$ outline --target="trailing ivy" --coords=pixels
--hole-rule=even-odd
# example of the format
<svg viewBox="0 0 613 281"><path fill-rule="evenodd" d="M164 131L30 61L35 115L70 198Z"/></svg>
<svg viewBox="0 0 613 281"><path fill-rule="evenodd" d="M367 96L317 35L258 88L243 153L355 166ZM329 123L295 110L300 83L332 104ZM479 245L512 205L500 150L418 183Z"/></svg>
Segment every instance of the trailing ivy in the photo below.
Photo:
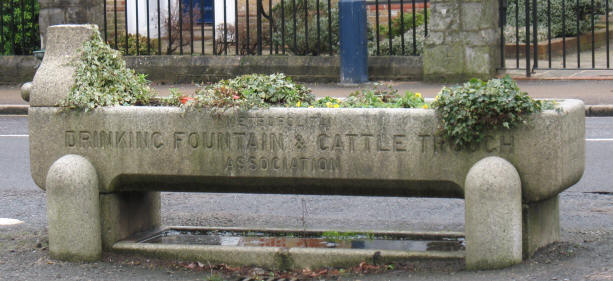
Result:
<svg viewBox="0 0 613 281"><path fill-rule="evenodd" d="M218 109L237 108L245 110L253 108L266 108L272 105L281 106L292 106L299 103L309 104L314 102L315 98L310 89L300 84L294 83L291 79L280 73L271 75L253 74L240 76L229 80L223 80L214 84L201 87L187 105L195 107L209 107Z"/></svg>
<svg viewBox="0 0 613 281"><path fill-rule="evenodd" d="M436 110L439 117L443 136L453 141L455 145L461 148L474 144L480 143L483 139L487 130L502 128L510 129L520 124L526 123L528 114L542 111L542 102L531 98L525 92L521 92L516 82L507 76L501 79L492 79L487 82L477 79L473 79L463 85L451 88L444 87L431 105Z"/></svg>
<svg viewBox="0 0 613 281"><path fill-rule="evenodd" d="M60 106L71 109L82 109L86 111L103 106L136 105L144 105L149 104L150 100L154 95L148 85L149 83L143 74L137 74L131 69L127 68L126 64L121 55L118 51L112 49L101 39L100 35L97 31L91 39L83 44L80 58L74 64L75 69L74 74L74 83L67 97L59 103Z"/></svg>

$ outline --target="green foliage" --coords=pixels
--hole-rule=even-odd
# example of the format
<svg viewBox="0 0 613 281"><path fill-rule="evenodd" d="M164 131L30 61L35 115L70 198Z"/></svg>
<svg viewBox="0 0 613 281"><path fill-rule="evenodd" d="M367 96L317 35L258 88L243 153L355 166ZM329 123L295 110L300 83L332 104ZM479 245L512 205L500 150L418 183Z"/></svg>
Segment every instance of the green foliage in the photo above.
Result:
<svg viewBox="0 0 613 281"><path fill-rule="evenodd" d="M314 102L315 98L310 89L300 84L295 83L288 77L283 74L262 75L260 74L251 74L237 77L233 79L220 81L220 82L202 87L195 93L194 100L189 105L196 107L208 107L221 109L232 108L239 108L245 110L253 108L265 108L271 105L278 105L293 106L300 102L307 104Z"/></svg>
<svg viewBox="0 0 613 281"><path fill-rule="evenodd" d="M474 144L480 143L483 139L487 130L502 128L510 129L520 124L526 123L529 114L541 111L542 102L534 100L525 93L521 92L516 82L507 76L501 79L492 79L487 82L477 79L473 79L463 85L452 88L443 88L432 104L440 118L442 132L443 136L451 140L457 146L461 148Z"/></svg>
<svg viewBox="0 0 613 281"><path fill-rule="evenodd" d="M336 240L345 240L364 239L372 240L376 239L374 233L348 232L331 231L327 231L322 233L322 238L333 241Z"/></svg>
<svg viewBox="0 0 613 281"><path fill-rule="evenodd" d="M27 55L32 54L32 51L40 49L40 41L38 20L39 14L39 6L38 1L2 0L0 2L1 16L0 21L1 33L0 42L0 55ZM15 43L13 47L13 42Z"/></svg>
<svg viewBox="0 0 613 281"><path fill-rule="evenodd" d="M421 55L423 52L423 48L425 37L423 28L418 28L416 31L415 42L416 42L414 51L413 44L413 31L411 30L405 32L404 37L404 53L402 47L403 39L400 35L392 38L392 49L390 52L389 42L389 38L380 39L379 46L379 55ZM368 51L370 56L374 56L377 55L376 42L375 40L369 40L368 45Z"/></svg>
<svg viewBox="0 0 613 281"><path fill-rule="evenodd" d="M400 36L404 32L411 31L413 27L413 16L412 12L405 12L403 17L399 16L392 19L392 23L391 27L392 33L392 37ZM420 11L415 13L415 26L418 27L424 25L425 21L425 17L424 13ZM381 36L387 38L389 35L389 26L385 23L380 23L379 31ZM428 18L430 18L430 12L428 9Z"/></svg>
<svg viewBox="0 0 613 281"><path fill-rule="evenodd" d="M386 88L380 88L378 84L377 84L371 89L367 89L359 90L350 94L346 99L342 100L330 97L325 97L318 100L312 105L317 107L340 108L338 107L357 108L429 108L421 94L408 91L401 95L397 90L390 87Z"/></svg>
<svg viewBox="0 0 613 281"><path fill-rule="evenodd" d="M123 55L149 55L158 54L158 39L152 38L149 41L150 51L147 50L148 45L148 41L146 36L131 34L128 35L128 48L126 53L126 39L125 32L117 34L117 48L121 53ZM110 46L115 47L115 36L112 34L107 37L107 44ZM138 54L137 51L137 41L138 43Z"/></svg>
<svg viewBox="0 0 613 281"><path fill-rule="evenodd" d="M281 3L276 4L272 10L272 15L274 27L273 39L274 44L282 45L282 20L284 17L284 41L291 54L298 55L313 55L333 53L337 53L339 42L339 26L338 11L337 7L331 7L330 16L328 18L328 6L327 1L308 0L283 0L283 9L281 9ZM319 46L320 50L318 50L317 15L317 2L319 2L319 25L320 29ZM294 10L296 13L296 44L294 44ZM328 24L331 19L331 30L332 43L330 46ZM308 39L305 35L305 19L308 23ZM305 18L305 4L307 7L307 14ZM294 8L294 1L296 3Z"/></svg>
<svg viewBox="0 0 613 281"><path fill-rule="evenodd" d="M75 81L67 97L58 104L64 108L91 110L97 107L106 106L131 105L139 105L148 104L153 95L148 85L148 82L143 74L137 74L132 70L127 68L125 62L118 51L112 49L102 41L99 33L95 33L90 40L84 43L80 59L74 62L75 71L74 76Z"/></svg>
<svg viewBox="0 0 613 281"><path fill-rule="evenodd" d="M576 0L550 0L551 10L551 28L552 38L565 36L572 36L577 34L577 19L579 19L579 34L591 29L591 14L594 13L596 19L605 12L604 0L594 0L594 6L590 5L592 0L579 0L578 5ZM525 10L526 0L518 0L514 1L508 1L508 5L506 13L507 25L525 27ZM547 16L548 9L547 4L548 1L537 1L537 26L547 26L548 19ZM517 6L519 8L517 21L516 22L515 14ZM564 18L562 15L562 2L564 2ZM565 29L563 29L562 22L563 18L565 19ZM532 2L529 2L531 12L532 14Z"/></svg>

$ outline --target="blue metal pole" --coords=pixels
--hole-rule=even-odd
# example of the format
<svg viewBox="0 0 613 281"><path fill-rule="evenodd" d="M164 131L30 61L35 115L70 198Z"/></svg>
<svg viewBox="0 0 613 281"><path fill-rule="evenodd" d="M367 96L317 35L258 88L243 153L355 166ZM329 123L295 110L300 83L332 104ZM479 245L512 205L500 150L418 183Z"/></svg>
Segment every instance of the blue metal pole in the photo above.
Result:
<svg viewBox="0 0 613 281"><path fill-rule="evenodd" d="M340 77L341 83L363 83L368 81L368 65L367 61L368 57L367 48L367 26L366 5L365 0L339 0L339 7L340 49L340 61L341 65L340 69L341 73Z"/></svg>

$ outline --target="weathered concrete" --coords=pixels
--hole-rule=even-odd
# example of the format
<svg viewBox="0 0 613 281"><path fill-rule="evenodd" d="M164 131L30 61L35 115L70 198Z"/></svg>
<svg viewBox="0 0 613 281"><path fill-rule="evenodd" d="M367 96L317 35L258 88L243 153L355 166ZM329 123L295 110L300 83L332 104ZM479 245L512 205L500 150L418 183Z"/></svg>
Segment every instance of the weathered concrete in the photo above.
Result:
<svg viewBox="0 0 613 281"><path fill-rule="evenodd" d="M465 220L466 250L466 267L471 270L501 268L522 262L522 217L521 182L519 174L512 164L502 158L496 157L488 157L476 162L467 174L465 186Z"/></svg>
<svg viewBox="0 0 613 281"><path fill-rule="evenodd" d="M152 230L159 227L161 222L160 207L160 192L125 192L123 193L110 193L100 194L101 221L102 233L102 245L105 250L109 250L115 242L126 238L135 233Z"/></svg>
<svg viewBox="0 0 613 281"><path fill-rule="evenodd" d="M524 205L523 214L523 254L524 258L528 258L534 254L538 249L554 242L559 241L560 235L559 212L559 195L539 202L528 203Z"/></svg>
<svg viewBox="0 0 613 281"><path fill-rule="evenodd" d="M112 250L124 253L138 254L173 260L186 260L228 264L238 266L257 266L279 270L298 270L306 268L316 269L326 267L352 267L363 261L372 262L376 254L379 263L387 263L411 260L458 260L464 258L464 251L445 252L441 251L427 251L423 252L413 251L386 250L339 249L329 248L294 248L272 247L225 246L197 245L156 244L142 243L135 243L131 241L123 241L115 244Z"/></svg>
<svg viewBox="0 0 613 281"><path fill-rule="evenodd" d="M131 191L197 191L277 193L463 197L464 177L475 162L488 156L500 156L511 162L522 176L523 197L531 203L552 197L578 181L582 174L584 163L584 106L579 100L560 101L562 112L548 111L535 115L528 125L514 130L490 132L482 144L463 151L457 151L443 139L437 136L438 124L434 110L414 109L323 109L277 108L245 112L228 112L218 115L206 110L197 110L186 113L181 108L165 107L109 107L86 113L78 112L61 113L58 108L31 107L29 115L32 175L38 185L45 189L44 179L51 163L65 154L81 154L91 160L99 174L101 192Z"/></svg>
<svg viewBox="0 0 613 281"><path fill-rule="evenodd" d="M86 43L98 29L95 25L57 25L48 28L48 35L49 42L41 65L34 76L32 89L30 99L30 106L56 106L59 101L66 97L74 82L73 76L74 68L72 64L80 55L80 49L85 41Z"/></svg>
<svg viewBox="0 0 613 281"><path fill-rule="evenodd" d="M65 155L53 163L46 178L47 194L47 209L49 241L49 251L52 258L73 261L89 261L98 260L101 256L102 251L101 246L100 212L98 182L96 170L88 160L78 155Z"/></svg>
<svg viewBox="0 0 613 281"><path fill-rule="evenodd" d="M22 85L20 90L21 92L21 96L24 101L29 102L31 92L32 88L32 84L31 82L27 82Z"/></svg>

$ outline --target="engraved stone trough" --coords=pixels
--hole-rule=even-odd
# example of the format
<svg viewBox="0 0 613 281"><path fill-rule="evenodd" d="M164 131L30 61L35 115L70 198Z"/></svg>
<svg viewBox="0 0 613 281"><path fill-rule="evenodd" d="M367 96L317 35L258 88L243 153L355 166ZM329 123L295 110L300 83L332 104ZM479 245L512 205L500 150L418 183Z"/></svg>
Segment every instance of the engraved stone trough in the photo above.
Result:
<svg viewBox="0 0 613 281"><path fill-rule="evenodd" d="M47 192L50 252L52 257L70 260L97 260L103 250L130 252L240 264L256 264L275 267L335 266L371 257L376 251L328 249L309 249L270 247L256 248L213 246L144 245L122 240L140 232L156 230L160 227L160 191L260 193L465 198L465 230L466 250L455 254L434 253L429 256L399 251L380 251L382 258L464 258L468 269L486 269L503 267L518 263L538 249L559 239L558 194L578 181L584 170L584 107L580 100L564 100L559 102L560 111L550 110L534 115L530 123L513 130L491 132L480 145L459 151L437 135L438 124L434 109L378 109L274 108L216 115L206 110L185 111L176 107L133 106L101 108L88 112L75 111L63 112L55 105L66 96L72 83L72 68L67 62L78 55L77 49L95 30L94 26L64 25L49 28L47 53L34 79L29 114L31 169L35 183Z"/></svg>

